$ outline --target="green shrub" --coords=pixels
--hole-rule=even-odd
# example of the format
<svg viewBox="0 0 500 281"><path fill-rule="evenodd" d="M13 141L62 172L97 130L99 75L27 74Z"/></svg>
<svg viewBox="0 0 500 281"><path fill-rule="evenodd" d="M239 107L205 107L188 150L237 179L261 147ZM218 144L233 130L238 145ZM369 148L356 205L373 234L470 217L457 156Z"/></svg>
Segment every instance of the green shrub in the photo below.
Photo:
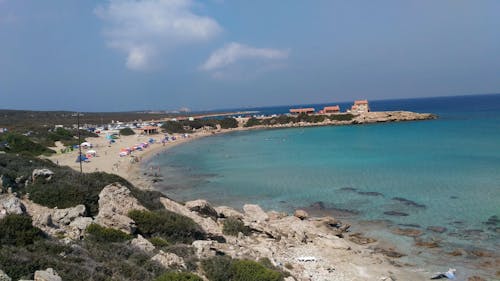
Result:
<svg viewBox="0 0 500 281"><path fill-rule="evenodd" d="M195 274L182 272L170 272L162 275L156 278L155 281L203 281L203 279Z"/></svg>
<svg viewBox="0 0 500 281"><path fill-rule="evenodd" d="M328 116L329 119L333 121L351 121L355 116L353 114L347 113L345 114L333 114Z"/></svg>
<svg viewBox="0 0 500 281"><path fill-rule="evenodd" d="M124 128L120 130L119 133L121 135L126 136L135 135L135 133L133 129L129 128Z"/></svg>
<svg viewBox="0 0 500 281"><path fill-rule="evenodd" d="M146 211L133 210L129 213L129 217L133 219L136 223L138 232L146 237L160 237L174 243L178 242L189 243L193 242L195 240L200 240L205 239L206 235L199 225L196 224L192 219L166 210Z"/></svg>
<svg viewBox="0 0 500 281"><path fill-rule="evenodd" d="M227 256L215 256L215 257L201 261L201 265L205 275L210 281L224 281L231 280L232 275L230 270L232 262L233 262L231 258Z"/></svg>
<svg viewBox="0 0 500 281"><path fill-rule="evenodd" d="M223 233L227 235L237 236L239 232L243 233L245 235L249 235L251 231L249 227L245 226L243 222L242 221L238 219L233 217L228 217L230 218L225 219L223 223Z"/></svg>
<svg viewBox="0 0 500 281"><path fill-rule="evenodd" d="M35 243L33 242L43 237L42 234L44 233L38 228L32 226L32 220L30 216L22 215L11 214L4 217L0 222L0 245L11 245L22 246Z"/></svg>
<svg viewBox="0 0 500 281"><path fill-rule="evenodd" d="M247 127L251 127L259 125L261 125L261 121L259 119L252 117L253 118L249 118L247 122L246 122L244 126Z"/></svg>
<svg viewBox="0 0 500 281"><path fill-rule="evenodd" d="M107 228L93 223L87 227L86 231L88 239L98 242L106 243L115 242L123 242L132 239L132 236L119 230L111 228Z"/></svg>
<svg viewBox="0 0 500 281"><path fill-rule="evenodd" d="M238 126L238 121L234 118L225 118L221 120L220 119L219 123L222 129L235 128L239 127Z"/></svg>
<svg viewBox="0 0 500 281"><path fill-rule="evenodd" d="M153 237L148 240L154 245L154 246L158 248L162 248L170 246L170 243L164 239L163 239L159 237Z"/></svg>
<svg viewBox="0 0 500 281"><path fill-rule="evenodd" d="M185 133L186 131L181 123L176 121L166 121L161 127L165 132L170 133Z"/></svg>
<svg viewBox="0 0 500 281"><path fill-rule="evenodd" d="M28 137L20 134L12 133L0 134L0 142L5 142L9 145L0 147L0 149L8 153L21 153L36 156L44 154L45 155L49 155L55 153L55 151L51 150L39 143L33 141Z"/></svg>
<svg viewBox="0 0 500 281"><path fill-rule="evenodd" d="M284 276L281 272L266 268L265 266L257 262L248 260L237 260L232 263L230 270L232 275L232 280L237 281L280 281L284 280Z"/></svg>

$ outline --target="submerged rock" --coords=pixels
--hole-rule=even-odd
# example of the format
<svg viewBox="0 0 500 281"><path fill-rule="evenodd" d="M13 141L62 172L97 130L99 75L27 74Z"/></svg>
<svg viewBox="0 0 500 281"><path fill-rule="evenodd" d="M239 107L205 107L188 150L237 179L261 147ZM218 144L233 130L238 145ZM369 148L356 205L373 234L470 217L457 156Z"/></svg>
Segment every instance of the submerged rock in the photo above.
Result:
<svg viewBox="0 0 500 281"><path fill-rule="evenodd" d="M432 231L438 233L443 233L447 231L447 228L446 227L438 226L431 226L427 227L427 230Z"/></svg>
<svg viewBox="0 0 500 281"><path fill-rule="evenodd" d="M377 247L373 249L375 253L380 253L388 257L395 258L400 258L406 255L395 250L391 248L388 249Z"/></svg>
<svg viewBox="0 0 500 281"><path fill-rule="evenodd" d="M436 248L440 247L439 243L437 241L433 240L427 241L419 239L416 239L415 244L417 246L429 248Z"/></svg>
<svg viewBox="0 0 500 281"><path fill-rule="evenodd" d="M374 192L370 191L366 192L364 191L360 191L357 193L361 195L372 196L383 196L381 197L385 196L383 194L379 192Z"/></svg>
<svg viewBox="0 0 500 281"><path fill-rule="evenodd" d="M357 190L356 188L350 187L345 187L338 189L342 191L347 191L356 192Z"/></svg>
<svg viewBox="0 0 500 281"><path fill-rule="evenodd" d="M426 205L420 204L408 199L400 197L393 197L392 200L400 202L405 205L413 207L422 208L426 208Z"/></svg>
<svg viewBox="0 0 500 281"><path fill-rule="evenodd" d="M319 210L324 210L326 208L324 202L320 201L318 201L313 203L310 205L310 209L311 208Z"/></svg>
<svg viewBox="0 0 500 281"><path fill-rule="evenodd" d="M398 211L385 211L384 213L385 215L394 216L407 216L410 214Z"/></svg>
<svg viewBox="0 0 500 281"><path fill-rule="evenodd" d="M376 239L364 236L362 233L357 232L349 235L348 239L353 242L360 245L364 245L376 242L377 241Z"/></svg>
<svg viewBox="0 0 500 281"><path fill-rule="evenodd" d="M467 281L485 281L487 280L483 278L478 276L472 276L468 278Z"/></svg>
<svg viewBox="0 0 500 281"><path fill-rule="evenodd" d="M390 231L393 232L395 234L412 237L417 237L422 235L423 233L422 231L418 229L408 228L394 228Z"/></svg>

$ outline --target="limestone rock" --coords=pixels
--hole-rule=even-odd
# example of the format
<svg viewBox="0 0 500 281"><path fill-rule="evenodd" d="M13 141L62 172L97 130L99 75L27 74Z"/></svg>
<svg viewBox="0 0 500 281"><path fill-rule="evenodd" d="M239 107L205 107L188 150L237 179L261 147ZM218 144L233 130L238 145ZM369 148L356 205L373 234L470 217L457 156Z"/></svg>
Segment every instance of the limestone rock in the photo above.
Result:
<svg viewBox="0 0 500 281"><path fill-rule="evenodd" d="M113 183L103 188L103 189L99 195L99 212L96 218L96 223L97 223L105 227L109 227L123 231L127 233L133 233L136 227L134 221L127 216L131 210L147 210L138 201L137 199L130 194L130 190L118 183Z"/></svg>
<svg viewBox="0 0 500 281"><path fill-rule="evenodd" d="M272 211L268 211L270 212L267 212L269 219L270 220L278 220L284 218L288 216L286 213L282 212Z"/></svg>
<svg viewBox="0 0 500 281"><path fill-rule="evenodd" d="M299 210L295 210L294 215L296 217L302 220L304 220L308 218L309 217L308 213L304 210L298 209Z"/></svg>
<svg viewBox="0 0 500 281"><path fill-rule="evenodd" d="M11 281L12 279L5 273L1 270L0 271L0 281Z"/></svg>
<svg viewBox="0 0 500 281"><path fill-rule="evenodd" d="M468 278L467 281L485 281L487 280L483 278L478 276L472 276Z"/></svg>
<svg viewBox="0 0 500 281"><path fill-rule="evenodd" d="M219 217L224 218L234 217L235 218L241 219L243 218L243 214L237 211L232 208L225 206L218 206L220 207L215 207L215 209L217 212L219 216Z"/></svg>
<svg viewBox="0 0 500 281"><path fill-rule="evenodd" d="M196 254L199 259L203 259L212 257L216 255L216 252L211 248L213 247L215 243L214 241L201 240L197 240L192 243L192 246L195 248Z"/></svg>
<svg viewBox="0 0 500 281"><path fill-rule="evenodd" d="M131 246L132 246L145 252L149 253L154 251L155 249L154 245L149 241L139 234L136 238L131 241Z"/></svg>
<svg viewBox="0 0 500 281"><path fill-rule="evenodd" d="M185 268L186 267L183 259L180 257L172 253L167 253L161 250L160 251L160 252L154 256L153 255L152 260L157 262L166 268L179 267Z"/></svg>
<svg viewBox="0 0 500 281"><path fill-rule="evenodd" d="M48 269L41 271L36 271L34 274L34 281L62 281L61 277L58 275L56 271L51 268L48 268Z"/></svg>
<svg viewBox="0 0 500 281"><path fill-rule="evenodd" d="M25 210L25 208L20 199L10 194L8 195L0 196L0 219L9 214L23 214Z"/></svg>
<svg viewBox="0 0 500 281"><path fill-rule="evenodd" d="M50 181L55 173L48 169L34 169L32 173L32 181L35 182L40 179L42 179L46 181Z"/></svg>
<svg viewBox="0 0 500 281"><path fill-rule="evenodd" d="M72 221L69 225L69 226L83 231L84 230L91 224L93 223L93 219L89 217L78 217Z"/></svg>
<svg viewBox="0 0 500 281"><path fill-rule="evenodd" d="M168 198L162 197L159 201L164 205L165 209L185 216L190 218L194 221L201 226L204 231L210 234L218 235L222 235L222 230L220 226L213 220L209 218L205 218L199 215L195 212L191 211L185 206Z"/></svg>
<svg viewBox="0 0 500 281"><path fill-rule="evenodd" d="M206 217L210 217L216 219L217 219L218 215L217 211L205 200L202 200L198 199L200 200L189 201L185 203L185 207L192 211L199 213L201 216Z"/></svg>
<svg viewBox="0 0 500 281"><path fill-rule="evenodd" d="M269 220L269 216L262 210L260 206L252 204L246 204L242 207L245 213L245 217L254 222L264 222Z"/></svg>
<svg viewBox="0 0 500 281"><path fill-rule="evenodd" d="M56 209L52 216L52 221L55 223L59 224L68 225L75 219L84 215L86 210L84 205L77 205L77 206L69 208L63 209Z"/></svg>

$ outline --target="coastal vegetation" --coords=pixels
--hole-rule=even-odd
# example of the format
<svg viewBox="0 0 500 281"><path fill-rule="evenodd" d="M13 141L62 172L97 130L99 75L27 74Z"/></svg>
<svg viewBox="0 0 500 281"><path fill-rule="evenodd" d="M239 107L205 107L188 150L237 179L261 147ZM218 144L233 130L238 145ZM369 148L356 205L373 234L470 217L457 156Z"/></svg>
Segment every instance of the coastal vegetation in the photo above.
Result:
<svg viewBox="0 0 500 281"><path fill-rule="evenodd" d="M180 272L169 272L162 275L155 279L155 281L202 281L204 280L200 277L192 273Z"/></svg>
<svg viewBox="0 0 500 281"><path fill-rule="evenodd" d="M226 256L216 256L202 261L202 268L205 274L210 281L224 281L228 280L237 281L282 281L286 275L283 273L269 266L270 262L265 260L259 262L247 260L236 260Z"/></svg>
<svg viewBox="0 0 500 281"><path fill-rule="evenodd" d="M247 122L245 123L244 127L251 127L259 125L261 125L261 121L258 119L254 117L250 117L252 118L249 118Z"/></svg>
<svg viewBox="0 0 500 281"><path fill-rule="evenodd" d="M6 216L0 222L0 245L7 245L24 246L32 244L37 240L43 237L42 231L36 227L32 226L32 221L31 217L24 215L11 214Z"/></svg>
<svg viewBox="0 0 500 281"><path fill-rule="evenodd" d="M219 123L222 129L226 129L239 127L238 126L238 121L234 118L225 118L221 120L220 119L218 123Z"/></svg>
<svg viewBox="0 0 500 281"><path fill-rule="evenodd" d="M107 243L120 242L124 242L133 238L132 236L121 231L111 228L104 227L94 223L90 225L86 228L87 239L96 242Z"/></svg>
<svg viewBox="0 0 500 281"><path fill-rule="evenodd" d="M20 153L28 155L36 156L41 155L50 155L56 152L32 140L28 137L20 134L14 133L6 133L1 135L0 136L0 151L3 151L7 153Z"/></svg>
<svg viewBox="0 0 500 281"><path fill-rule="evenodd" d="M250 233L250 228L244 225L242 221L238 219L233 217L228 217L230 218L225 219L223 223L223 233L227 235L236 236L241 232L241 233L245 235L249 235Z"/></svg>
<svg viewBox="0 0 500 281"><path fill-rule="evenodd" d="M175 213L166 210L150 211L146 211L132 210L128 215L136 222L138 233L146 237L159 237L169 242L176 243L190 243L196 240L204 239L206 235L202 229L191 219Z"/></svg>
<svg viewBox="0 0 500 281"><path fill-rule="evenodd" d="M133 135L136 133L130 128L124 128L119 131L120 135L127 136Z"/></svg>

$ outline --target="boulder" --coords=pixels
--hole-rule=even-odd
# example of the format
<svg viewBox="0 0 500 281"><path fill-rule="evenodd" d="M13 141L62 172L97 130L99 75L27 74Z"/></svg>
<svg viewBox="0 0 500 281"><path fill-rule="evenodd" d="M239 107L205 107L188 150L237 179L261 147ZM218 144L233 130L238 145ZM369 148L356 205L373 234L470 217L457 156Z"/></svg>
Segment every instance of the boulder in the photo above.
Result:
<svg viewBox="0 0 500 281"><path fill-rule="evenodd" d="M48 269L40 271L35 271L34 276L34 281L62 281L62 278L58 275L56 271L51 268L48 268Z"/></svg>
<svg viewBox="0 0 500 281"><path fill-rule="evenodd" d="M63 209L59 209L55 210L52 216L52 222L57 224L68 225L75 219L84 215L86 210L85 206L83 205L77 205L77 206L69 208Z"/></svg>
<svg viewBox="0 0 500 281"><path fill-rule="evenodd" d="M218 218L218 214L216 210L205 200L195 200L193 201L189 201L185 203L185 207L189 209L191 211L197 212L199 214L204 217L210 217L216 219Z"/></svg>
<svg viewBox="0 0 500 281"><path fill-rule="evenodd" d="M243 209L245 214L245 218L253 222L264 222L269 220L269 216L262 210L260 206L253 204L244 204Z"/></svg>
<svg viewBox="0 0 500 281"><path fill-rule="evenodd" d="M69 225L69 226L78 230L80 230L84 231L89 225L93 223L93 219L89 217L78 217L72 221Z"/></svg>
<svg viewBox="0 0 500 281"><path fill-rule="evenodd" d="M308 213L304 210L298 209L299 210L295 210L294 215L296 217L302 220L304 220L308 218L309 217Z"/></svg>
<svg viewBox="0 0 500 281"><path fill-rule="evenodd" d="M6 273L1 270L0 271L0 281L10 281L12 280Z"/></svg>
<svg viewBox="0 0 500 281"><path fill-rule="evenodd" d="M270 211L266 214L268 214L269 220L279 220L288 216L286 213L282 212L272 211Z"/></svg>
<svg viewBox="0 0 500 281"><path fill-rule="evenodd" d="M167 253L161 250L160 249L159 253L152 257L151 260L155 261L162 265L162 266L166 268L170 268L177 267L186 268L184 261L182 258L172 253Z"/></svg>
<svg viewBox="0 0 500 281"><path fill-rule="evenodd" d="M224 218L234 217L240 219L244 218L243 217L243 214L237 211L230 207L224 206L218 206L220 207L215 207L216 212L218 213L219 217Z"/></svg>
<svg viewBox="0 0 500 281"><path fill-rule="evenodd" d="M25 212L25 208L20 199L16 197L13 195L9 194L9 195L0 196L0 219L9 214L22 214Z"/></svg>
<svg viewBox="0 0 500 281"><path fill-rule="evenodd" d="M148 253L153 252L155 249L154 245L140 234L130 242L131 246Z"/></svg>
<svg viewBox="0 0 500 281"><path fill-rule="evenodd" d="M105 227L109 227L123 231L127 233L132 233L136 230L135 222L127 216L131 210L147 210L138 201L137 199L130 194L130 190L118 183L113 183L103 188L103 189L99 195L99 212L95 219L95 222Z"/></svg>
<svg viewBox="0 0 500 281"><path fill-rule="evenodd" d="M55 173L48 169L43 168L45 169L34 169L32 173L32 181L35 182L40 179L42 179L45 181L50 181Z"/></svg>
<svg viewBox="0 0 500 281"><path fill-rule="evenodd" d="M214 241L202 240L197 240L192 243L192 245L195 249L196 254L199 259L204 259L212 257L216 255L216 251L212 249L215 243Z"/></svg>

